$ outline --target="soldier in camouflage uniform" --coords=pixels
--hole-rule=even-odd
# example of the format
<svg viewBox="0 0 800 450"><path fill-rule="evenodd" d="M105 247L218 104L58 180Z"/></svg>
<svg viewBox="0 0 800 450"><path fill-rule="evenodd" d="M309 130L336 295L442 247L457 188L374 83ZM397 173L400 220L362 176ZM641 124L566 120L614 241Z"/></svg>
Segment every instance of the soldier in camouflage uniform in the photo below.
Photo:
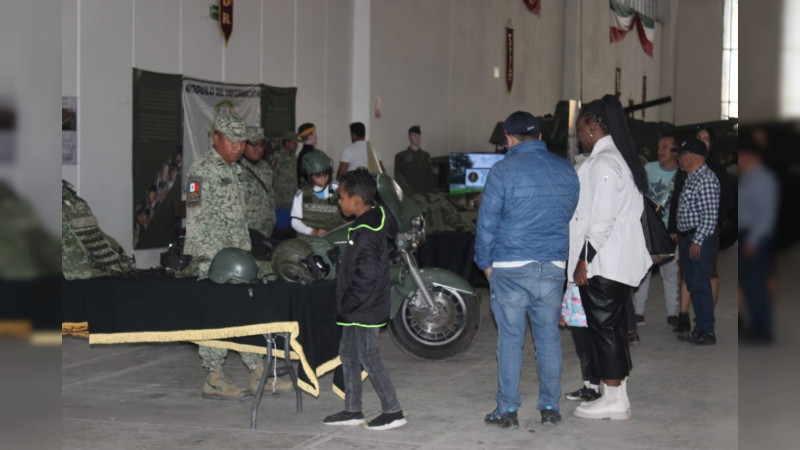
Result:
<svg viewBox="0 0 800 450"><path fill-rule="evenodd" d="M326 154L318 150L313 150L307 154L303 160L303 170L307 180L302 189L298 190L294 198L291 211L291 223L294 230L303 235L322 237L330 230L347 222L342 216L338 206L338 195L335 193L339 184L331 180L333 162Z"/></svg>
<svg viewBox="0 0 800 450"><path fill-rule="evenodd" d="M248 228L257 231L266 237L270 237L276 222L276 204L275 193L273 189L273 172L268 163L262 159L265 149L265 139L262 127L247 127L248 138L245 144L244 157L237 162L242 168L244 191L245 214Z"/></svg>
<svg viewBox="0 0 800 450"><path fill-rule="evenodd" d="M192 255L194 261L198 261L199 278L206 278L211 261L218 251L226 247L235 247L250 251L251 245L245 215L245 209L242 167L235 163L243 156L245 143L248 137L246 124L234 111L223 109L218 112L212 132L213 148L193 164L187 176L187 217L185 245L185 253ZM228 353L227 349L199 346L199 353L207 374L201 396L213 399L234 400L247 396L257 388L263 369L263 357L253 353L241 353L242 360L251 373L250 389L243 389L229 382L223 375L222 366ZM287 392L292 389L290 381L288 390L284 382L280 389Z"/></svg>
<svg viewBox="0 0 800 450"><path fill-rule="evenodd" d="M296 154L298 146L298 136L293 132L286 132L283 137L282 148L272 154L270 158L270 163L273 173L273 188L275 193L276 203L279 207L289 208L291 205L298 188L296 176L297 168L297 158Z"/></svg>
<svg viewBox="0 0 800 450"><path fill-rule="evenodd" d="M401 187L406 194L410 196L419 193L431 193L436 192L436 183L431 165L429 153L421 149L421 131L419 126L415 125L410 128L408 132L410 145L407 149L395 155L395 180Z"/></svg>

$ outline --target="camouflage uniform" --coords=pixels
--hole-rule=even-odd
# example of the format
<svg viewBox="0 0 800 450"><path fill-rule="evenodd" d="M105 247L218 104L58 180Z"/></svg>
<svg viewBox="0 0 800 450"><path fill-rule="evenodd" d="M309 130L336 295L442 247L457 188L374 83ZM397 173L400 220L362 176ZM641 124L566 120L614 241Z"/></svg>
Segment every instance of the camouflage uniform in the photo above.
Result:
<svg viewBox="0 0 800 450"><path fill-rule="evenodd" d="M413 195L419 193L423 193L436 192L436 183L431 166L429 153L421 149L415 151L408 147L407 149L396 154L395 159L395 179L401 187L406 195Z"/></svg>
<svg viewBox="0 0 800 450"><path fill-rule="evenodd" d="M273 171L273 186L277 205L284 207L290 207L294 196L298 189L296 176L297 168L297 159L295 155L290 155L282 148L271 155L269 163Z"/></svg>
<svg viewBox="0 0 800 450"><path fill-rule="evenodd" d="M257 163L253 163L243 156L238 162L242 169L245 205L245 215L248 228L251 228L270 238L276 222L276 205L275 192L273 188L273 174L269 164L261 158ZM252 128L250 140L263 140L262 127L248 127L249 131Z"/></svg>
<svg viewBox="0 0 800 450"><path fill-rule="evenodd" d="M465 219L448 197L441 193L418 193L410 197L419 203L423 210L423 216L425 220L425 225L426 233L433 234L440 232L465 231L474 233L476 230L476 224Z"/></svg>
<svg viewBox="0 0 800 450"><path fill-rule="evenodd" d="M199 279L206 278L211 261L218 251L226 247L235 247L249 251L251 244L245 216L245 193L241 166L235 163L227 164L215 149L211 149L192 165L187 177L187 193L186 232L184 252L193 256L193 260L198 260ZM243 120L234 114L221 111L218 115L214 126L215 132L220 132L234 142L240 142L246 139L246 125ZM203 346L199 346L198 352L203 361L203 366L208 374L217 371L224 363L228 350ZM261 359L260 355L252 353L241 353L242 360L251 372L257 368Z"/></svg>
<svg viewBox="0 0 800 450"><path fill-rule="evenodd" d="M218 251L226 247L235 247L250 251L251 245L245 214L245 209L242 168L237 164L227 164L213 148L192 165L187 177L187 197L186 232L184 252L193 256L193 260L198 260L198 277L206 278L211 261Z"/></svg>

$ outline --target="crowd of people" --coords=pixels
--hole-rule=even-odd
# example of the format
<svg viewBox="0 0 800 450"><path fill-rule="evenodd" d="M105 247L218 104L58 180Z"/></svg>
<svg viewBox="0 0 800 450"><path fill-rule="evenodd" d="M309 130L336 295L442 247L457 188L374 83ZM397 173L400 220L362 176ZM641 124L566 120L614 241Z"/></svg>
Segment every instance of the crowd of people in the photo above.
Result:
<svg viewBox="0 0 800 450"><path fill-rule="evenodd" d="M518 428L519 386L526 319L532 324L540 383L537 404L543 425L560 423L562 353L559 327L569 326L580 363L583 386L564 397L581 402L574 414L580 418L626 420L631 416L626 382L633 366L629 346L640 341L635 327L643 325L652 271L661 273L668 322L681 340L697 346L715 345L714 312L719 283L716 268L720 222L732 206L730 182L713 145L713 134L706 128L687 140L666 134L658 138L657 160L642 166L619 99L610 95L584 105L577 118L577 138L585 155L576 166L547 150L538 120L528 112L516 111L503 122L508 154L489 171L478 214L474 261L489 279L491 308L497 327L498 390L495 409L484 417L485 423L507 428ZM335 177L332 158L317 147L316 127L309 122L282 137L282 148L266 156L264 129L248 125L231 109L216 114L210 150L191 166L186 180L187 210L185 252L193 257L194 276L208 278L216 254L227 247L253 251L255 237L269 239L276 224L275 209L290 207L292 229L299 235L320 237L351 219L349 242L337 280L337 323L345 328L340 347L346 384L345 410L323 419L329 425L365 424L373 429L395 428L406 422L377 348L377 330L388 321L387 249L397 228L391 214L375 202L375 179L365 167L383 171L381 156L365 141L366 129L360 121L350 124L351 144L342 151ZM255 392L264 369L259 355L240 354L251 375L250 389L237 387L221 372L228 350L200 346L199 353L207 374L202 393L205 398L237 399ZM409 193L436 190L428 153L421 149L421 129L417 124L408 129L409 146L394 157L397 182ZM641 219L646 197L658 206L664 226L676 243L675 258L654 265L646 246ZM360 369L365 367L381 399L382 415L367 423L361 411ZM284 377L270 377L273 392L289 392L293 385ZM768 326L769 316L755 311L752 321L755 330ZM761 248L746 249L755 262L763 258ZM761 294L763 286L752 281L745 291ZM690 305L694 311L694 326L689 320ZM751 236L762 237L758 229Z"/></svg>
<svg viewBox="0 0 800 450"><path fill-rule="evenodd" d="M581 367L582 387L564 394L566 399L581 402L573 414L584 419L629 420L631 413L627 384L633 365L629 346L641 342L636 327L643 325L652 271L659 271L663 284L667 322L680 340L699 347L717 344L714 313L720 280L716 268L720 228L734 207L735 190L715 146L712 129L703 128L693 136L659 135L656 161L642 165L621 104L615 96L609 95L583 105L577 118L577 138L583 154L573 168L564 159L547 152L538 121L529 113L520 111L511 114L503 124L508 153L489 173L480 206L474 260L490 281L491 307L497 328L498 389L495 409L485 416L484 422L504 428L517 428L521 400L518 392L526 318L531 322L540 385L537 404L542 424L555 425L561 420L559 404L562 357L558 327L569 327ZM674 257L654 264L645 239L642 216L652 203L676 246ZM771 317L763 299L768 292L762 270L745 281L750 298L750 324L754 334L769 335ZM761 244L747 249L754 266L768 259L770 237L753 221L749 223ZM755 161L752 178L768 186L775 185ZM689 320L690 305L694 312L694 324ZM769 210L770 200L760 210Z"/></svg>

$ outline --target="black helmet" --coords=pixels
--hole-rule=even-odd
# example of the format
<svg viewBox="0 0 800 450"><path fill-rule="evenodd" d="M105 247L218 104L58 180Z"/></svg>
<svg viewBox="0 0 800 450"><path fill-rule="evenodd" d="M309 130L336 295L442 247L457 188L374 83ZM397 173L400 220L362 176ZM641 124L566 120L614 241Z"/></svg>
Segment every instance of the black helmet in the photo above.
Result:
<svg viewBox="0 0 800 450"><path fill-rule="evenodd" d="M217 283L225 283L231 281L236 281L244 283L251 283L258 280L258 266L253 255L247 251L234 247L227 247L219 251L214 257L211 262L208 274L209 279Z"/></svg>
<svg viewBox="0 0 800 450"><path fill-rule="evenodd" d="M309 177L314 174L321 173L327 171L332 171L333 165L333 161L323 152L319 150L312 150L303 156L302 161L302 168L305 174Z"/></svg>

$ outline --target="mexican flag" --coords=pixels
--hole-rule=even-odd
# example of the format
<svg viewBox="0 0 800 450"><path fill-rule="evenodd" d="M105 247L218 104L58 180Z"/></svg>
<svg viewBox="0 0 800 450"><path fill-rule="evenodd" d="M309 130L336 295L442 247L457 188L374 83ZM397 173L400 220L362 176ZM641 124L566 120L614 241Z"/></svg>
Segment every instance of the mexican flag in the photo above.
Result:
<svg viewBox="0 0 800 450"><path fill-rule="evenodd" d="M653 43L655 31L655 23L654 19L640 14L632 8L622 4L616 0L610 0L610 42L618 42L623 40L627 33L635 26L637 30L640 42L646 54L653 57Z"/></svg>

